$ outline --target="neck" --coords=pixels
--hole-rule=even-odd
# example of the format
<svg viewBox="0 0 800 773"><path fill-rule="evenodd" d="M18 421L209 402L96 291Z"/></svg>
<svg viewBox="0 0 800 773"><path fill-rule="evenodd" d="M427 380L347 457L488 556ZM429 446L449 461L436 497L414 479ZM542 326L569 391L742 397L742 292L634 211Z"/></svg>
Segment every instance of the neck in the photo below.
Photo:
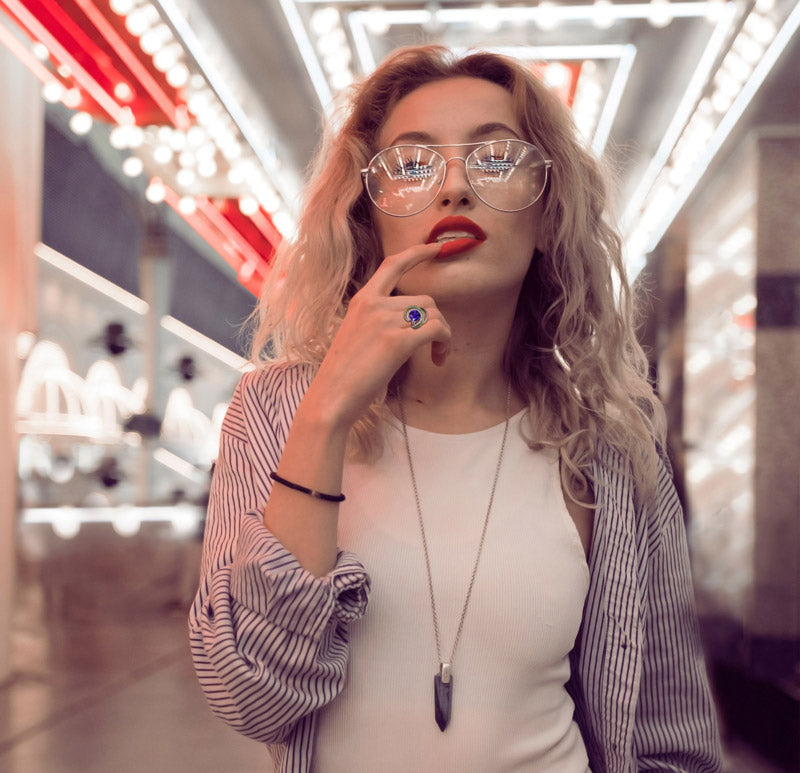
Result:
<svg viewBox="0 0 800 773"><path fill-rule="evenodd" d="M453 310L439 307L453 330L447 357L442 365L433 365L430 354L430 347L426 346L417 351L408 362L402 377L401 392L409 425L442 432L469 432L496 424L505 417L508 379L503 367L503 359L514 310L503 319L483 317L477 313L460 314ZM524 405L518 395L512 395L511 408L514 413Z"/></svg>

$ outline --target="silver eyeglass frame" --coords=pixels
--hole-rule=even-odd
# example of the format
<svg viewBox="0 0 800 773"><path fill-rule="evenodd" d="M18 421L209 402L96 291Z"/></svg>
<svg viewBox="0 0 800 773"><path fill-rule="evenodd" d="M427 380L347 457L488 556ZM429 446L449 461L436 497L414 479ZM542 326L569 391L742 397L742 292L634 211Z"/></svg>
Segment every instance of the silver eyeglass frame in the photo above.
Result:
<svg viewBox="0 0 800 773"><path fill-rule="evenodd" d="M445 171L449 162L459 160L465 164L466 178L470 188L480 201L496 211L512 213L521 211L531 206L541 199L547 188L553 161L543 157L542 163L545 169L545 174L542 189L534 200L522 207L515 209L501 209L486 201L474 187L468 173L466 163L467 159L483 147L493 144L511 141L524 144L534 149L543 156L540 149L531 143L514 137L465 143L439 144L402 143L382 149L373 155L369 162L367 167L360 170L363 186L373 204L383 213L392 217L409 217L420 213L432 205L444 186L446 174L442 175L438 188L432 197L430 202L420 209L410 213L398 214L387 212L376 202L366 183L366 177L375 159L383 153L395 148L408 147L418 147L432 150L443 160ZM456 156L445 158L436 148L457 148L460 147L475 147L466 157Z"/></svg>

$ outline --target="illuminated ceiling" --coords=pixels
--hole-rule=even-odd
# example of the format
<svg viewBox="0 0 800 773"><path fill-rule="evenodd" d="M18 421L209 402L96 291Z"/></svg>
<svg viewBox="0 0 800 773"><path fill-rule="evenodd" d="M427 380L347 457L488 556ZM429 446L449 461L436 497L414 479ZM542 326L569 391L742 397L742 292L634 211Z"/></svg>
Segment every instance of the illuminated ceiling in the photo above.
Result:
<svg viewBox="0 0 800 773"><path fill-rule="evenodd" d="M433 41L459 49L478 47L502 51L531 63L572 105L578 127L588 145L607 158L619 174L619 208L632 274L638 271L647 252L654 249L800 26L800 3L796 0L716 0L625 2L602 0L570 2L326 2L322 0L49 0L0 0L0 37L42 80L45 99L62 102L75 111L71 124L76 132L89 131L92 116L108 125L109 142L118 150L124 174L149 176L148 199L172 205L235 269L241 282L256 292L281 233L291 232L304 168L318 139L320 122L343 87L373 68L394 46ZM78 54L91 48L88 60Z"/></svg>

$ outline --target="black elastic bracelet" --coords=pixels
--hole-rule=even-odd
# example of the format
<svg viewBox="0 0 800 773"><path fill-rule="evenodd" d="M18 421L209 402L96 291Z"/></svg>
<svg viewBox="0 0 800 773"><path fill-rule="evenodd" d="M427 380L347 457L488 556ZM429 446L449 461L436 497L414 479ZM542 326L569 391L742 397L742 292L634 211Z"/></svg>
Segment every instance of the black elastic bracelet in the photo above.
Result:
<svg viewBox="0 0 800 773"><path fill-rule="evenodd" d="M333 495L320 492L290 481L280 476L274 472L270 472L271 479L287 487L300 492L325 501L336 502L341 502L345 500L345 495L341 494Z"/></svg>

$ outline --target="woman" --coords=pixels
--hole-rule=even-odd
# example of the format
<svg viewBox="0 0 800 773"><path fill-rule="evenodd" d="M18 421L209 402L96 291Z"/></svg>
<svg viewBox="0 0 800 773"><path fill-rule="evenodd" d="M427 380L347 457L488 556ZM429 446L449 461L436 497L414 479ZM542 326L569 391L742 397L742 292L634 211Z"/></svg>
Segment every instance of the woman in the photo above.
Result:
<svg viewBox="0 0 800 773"><path fill-rule="evenodd" d="M295 242L284 249L263 295L253 353L260 367L242 379L225 421L208 514L202 583L189 621L196 669L214 711L238 730L268 744L278 771L363 771L716 771L721 768L717 731L698 640L680 508L663 458L663 414L645 379L645 361L633 333L618 237L604 220L605 190L595 163L580 146L566 109L528 72L515 62L485 52L459 58L440 47L396 52L355 91L348 115L321 148Z"/></svg>

